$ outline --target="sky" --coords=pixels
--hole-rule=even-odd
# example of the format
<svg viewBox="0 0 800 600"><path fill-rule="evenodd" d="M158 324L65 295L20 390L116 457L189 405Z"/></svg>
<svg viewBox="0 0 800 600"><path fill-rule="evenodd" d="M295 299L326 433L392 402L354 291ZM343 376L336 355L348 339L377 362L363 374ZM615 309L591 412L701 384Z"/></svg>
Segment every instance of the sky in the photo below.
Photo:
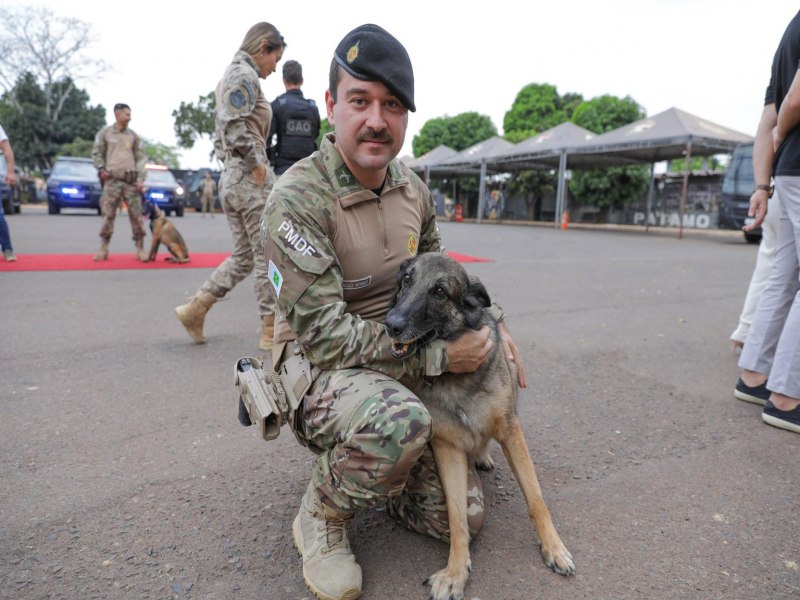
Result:
<svg viewBox="0 0 800 600"><path fill-rule="evenodd" d="M401 156L412 155L412 139L429 119L475 111L490 118L502 136L503 119L520 90L530 83L549 83L561 94L576 92L589 99L606 94L632 97L650 116L674 107L753 136L761 111L772 59L781 35L799 7L786 0L763 0L748 3L725 0L578 0L546 2L511 0L477 1L333 2L302 1L232 3L228 12L225 4L166 0L98 4L87 0L45 0L23 3L0 0L5 5L47 7L57 16L77 18L91 24L95 38L87 53L104 59L111 66L101 79L78 82L90 94L90 104L105 106L110 124L115 102L125 102L132 107L131 127L146 139L177 147L171 114L183 101L194 102L215 87L249 27L264 20L278 27L288 44L282 60L299 60L304 71L304 95L316 101L325 119L324 97L329 67L335 46L352 29L364 23L377 23L398 38L408 51L414 68L416 112L409 115L409 126ZM180 150L181 168L216 166L208 161L211 143L204 138L191 151ZM269 101L284 92L279 63L277 72L262 81L262 90Z"/></svg>

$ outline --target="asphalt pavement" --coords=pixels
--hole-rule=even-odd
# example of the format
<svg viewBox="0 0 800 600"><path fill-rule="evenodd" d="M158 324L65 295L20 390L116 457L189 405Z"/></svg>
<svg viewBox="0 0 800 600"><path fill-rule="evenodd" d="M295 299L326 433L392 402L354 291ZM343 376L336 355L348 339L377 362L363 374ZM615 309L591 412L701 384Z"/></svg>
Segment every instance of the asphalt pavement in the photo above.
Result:
<svg viewBox="0 0 800 600"><path fill-rule="evenodd" d="M522 497L498 445L491 447L497 470L483 475L487 512L484 529L471 546L473 571L466 591L468 599L776 599L800 597L800 541L797 505L800 436L762 424L759 407L732 398L738 371L728 338L736 323L757 252L737 234L670 233L445 222L440 225L447 249L493 260L465 265L505 309L508 324L522 352L530 386L519 396L519 413L553 520L577 564L577 574L567 579L546 569ZM238 357L258 356L259 322L251 277L210 310L206 323L207 344L193 345L172 312L198 288L212 270L176 266L171 269L0 273L0 598L154 598L309 599L289 531L314 458L287 430L269 444L237 422L233 369ZM398 527L380 509L358 516L349 535L364 574L364 599L428 598L423 579L447 564L447 546ZM96 215L72 211L50 216L40 207L24 206L21 214L7 217L16 254L95 253L101 221ZM230 252L232 241L223 214L211 220L189 211L184 218L172 218L193 252ZM117 219L111 254L134 251L126 216Z"/></svg>

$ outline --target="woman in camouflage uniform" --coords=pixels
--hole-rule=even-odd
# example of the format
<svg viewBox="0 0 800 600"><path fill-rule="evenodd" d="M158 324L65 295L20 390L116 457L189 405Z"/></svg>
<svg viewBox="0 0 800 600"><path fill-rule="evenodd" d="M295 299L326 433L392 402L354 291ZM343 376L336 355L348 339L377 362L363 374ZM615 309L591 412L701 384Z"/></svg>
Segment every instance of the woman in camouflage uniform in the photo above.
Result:
<svg viewBox="0 0 800 600"><path fill-rule="evenodd" d="M260 219L275 178L266 156L266 149L273 109L261 91L259 78L264 79L274 72L287 44L276 28L268 23L262 22L251 27L215 90L216 111L215 151L224 164L219 185L220 200L233 235L234 247L232 255L223 262L202 285L190 302L175 309L177 315L191 337L197 344L205 341L203 330L205 315L213 304L223 297L251 272L255 270L255 286L262 323L262 333L258 348L267 351L273 347L274 303L267 279L267 269L260 247Z"/></svg>

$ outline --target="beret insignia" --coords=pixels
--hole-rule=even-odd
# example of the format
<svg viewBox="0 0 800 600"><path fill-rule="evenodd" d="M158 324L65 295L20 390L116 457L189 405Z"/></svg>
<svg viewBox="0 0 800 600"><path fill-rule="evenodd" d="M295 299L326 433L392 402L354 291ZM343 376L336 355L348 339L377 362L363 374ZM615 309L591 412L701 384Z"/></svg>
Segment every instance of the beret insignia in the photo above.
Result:
<svg viewBox="0 0 800 600"><path fill-rule="evenodd" d="M352 63L358 56L359 52L359 42L357 42L347 51L346 59L348 63Z"/></svg>

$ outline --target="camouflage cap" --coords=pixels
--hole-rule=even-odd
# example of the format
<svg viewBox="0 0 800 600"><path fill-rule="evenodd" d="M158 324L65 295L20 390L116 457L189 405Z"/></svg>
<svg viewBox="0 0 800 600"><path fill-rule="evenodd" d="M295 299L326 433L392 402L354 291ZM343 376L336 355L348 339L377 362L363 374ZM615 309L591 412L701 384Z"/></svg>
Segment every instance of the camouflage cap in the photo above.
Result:
<svg viewBox="0 0 800 600"><path fill-rule="evenodd" d="M414 79L412 66L408 53L398 40L379 26L372 24L365 24L354 29L344 37L335 50L334 57L337 63L355 78L366 81L377 81L384 84L403 104L409 110L414 112L416 108L414 102Z"/></svg>

